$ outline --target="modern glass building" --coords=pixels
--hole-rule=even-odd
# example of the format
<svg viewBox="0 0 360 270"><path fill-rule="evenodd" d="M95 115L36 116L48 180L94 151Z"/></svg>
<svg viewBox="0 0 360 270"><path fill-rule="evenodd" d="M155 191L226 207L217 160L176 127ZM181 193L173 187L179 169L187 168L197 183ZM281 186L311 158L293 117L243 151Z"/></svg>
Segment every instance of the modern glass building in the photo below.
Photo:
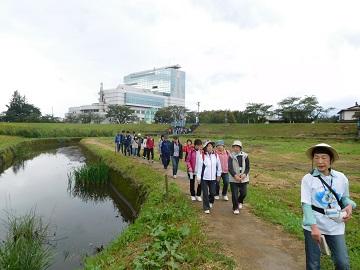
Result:
<svg viewBox="0 0 360 270"><path fill-rule="evenodd" d="M124 77L124 84L137 88L150 90L155 93L167 96L178 98L185 99L185 72L180 70L181 66L177 65L159 68L155 68L151 70L142 71L140 72L132 73Z"/></svg>

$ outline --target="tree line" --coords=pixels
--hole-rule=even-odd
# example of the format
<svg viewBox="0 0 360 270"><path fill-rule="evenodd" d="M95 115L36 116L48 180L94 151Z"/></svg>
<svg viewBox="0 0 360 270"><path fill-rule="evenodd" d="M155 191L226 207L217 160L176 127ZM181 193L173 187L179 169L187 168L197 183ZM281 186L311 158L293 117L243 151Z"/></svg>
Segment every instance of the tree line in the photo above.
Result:
<svg viewBox="0 0 360 270"><path fill-rule="evenodd" d="M169 124L186 114L186 123L195 123L197 114L198 115L200 123L263 123L269 121L276 121L289 123L291 122L304 123L316 121L331 122L336 122L339 118L335 115L329 116L328 113L334 109L333 107L325 108L321 106L315 96L307 96L303 97L289 97L282 100L278 103L278 108L274 110L272 105L267 105L263 103L248 103L244 111L238 110L219 110L203 111L198 114L194 111L190 111L183 107L173 106L163 108L158 110L155 115L155 123L165 123Z"/></svg>
<svg viewBox="0 0 360 270"><path fill-rule="evenodd" d="M304 123L316 121L331 122L339 121L336 115L329 116L328 113L335 109L331 107L327 108L322 107L315 96L306 96L304 97L288 97L277 103L278 107L274 110L272 105L268 105L263 103L247 103L245 110L219 110L203 111L198 113L181 106L170 106L158 109L154 116L154 122L157 123L177 125L186 118L186 123L196 123L198 119L200 123L263 123L270 120L289 123L290 122ZM42 115L40 109L27 101L26 97L15 91L12 96L6 110L0 117L0 121L13 122L60 122L62 121L58 118L48 114ZM134 111L130 108L124 105L109 105L105 117L93 112L86 112L79 114L67 114L64 121L74 123L100 123L107 119L111 122L120 124L140 121ZM360 118L360 115L355 114L353 119Z"/></svg>

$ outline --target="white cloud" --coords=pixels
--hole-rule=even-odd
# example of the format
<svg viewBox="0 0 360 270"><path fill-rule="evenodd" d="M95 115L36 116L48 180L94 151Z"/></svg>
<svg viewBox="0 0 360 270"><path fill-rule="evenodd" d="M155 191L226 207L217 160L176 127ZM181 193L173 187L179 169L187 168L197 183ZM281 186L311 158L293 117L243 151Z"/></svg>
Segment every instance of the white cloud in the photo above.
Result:
<svg viewBox="0 0 360 270"><path fill-rule="evenodd" d="M321 104L336 107L351 106L356 100L360 101L359 91L360 85L358 73L360 66L360 19L357 13L360 6L357 1L266 1L237 1L233 0L219 1L192 0L174 1L122 1L112 0L100 2L96 1L31 1L7 0L0 2L0 72L1 76L0 111L4 110L13 91L17 89L45 113L50 113L53 106L55 115L63 116L68 107L96 102L99 83L103 80L105 88L115 87L127 73L170 64L180 64L186 73L186 105L195 110L197 100L201 100L201 109L225 108L232 109L243 109L248 102L258 102L274 105L287 96L316 95Z"/></svg>

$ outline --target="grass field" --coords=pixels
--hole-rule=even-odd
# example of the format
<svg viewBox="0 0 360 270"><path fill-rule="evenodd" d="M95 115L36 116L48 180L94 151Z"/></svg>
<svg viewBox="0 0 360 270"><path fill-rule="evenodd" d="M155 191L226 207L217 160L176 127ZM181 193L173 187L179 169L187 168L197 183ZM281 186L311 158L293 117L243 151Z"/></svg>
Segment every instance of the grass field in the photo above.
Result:
<svg viewBox="0 0 360 270"><path fill-rule="evenodd" d="M195 131L195 135L214 137L222 136L226 138L267 138L271 137L284 138L311 138L315 137L320 138L354 138L357 134L357 128L356 123L317 123L315 124L305 123L299 124L208 124L200 125Z"/></svg>
<svg viewBox="0 0 360 270"><path fill-rule="evenodd" d="M168 125L152 124L125 124L121 125L113 124L85 124L51 123L0 123L0 135L19 136L30 138L62 137L87 137L110 136L114 136L118 132L122 130L139 133L163 133L168 127Z"/></svg>
<svg viewBox="0 0 360 270"><path fill-rule="evenodd" d="M13 136L4 136L0 135L0 152L4 149L5 149L18 143L25 141L26 139L21 137Z"/></svg>

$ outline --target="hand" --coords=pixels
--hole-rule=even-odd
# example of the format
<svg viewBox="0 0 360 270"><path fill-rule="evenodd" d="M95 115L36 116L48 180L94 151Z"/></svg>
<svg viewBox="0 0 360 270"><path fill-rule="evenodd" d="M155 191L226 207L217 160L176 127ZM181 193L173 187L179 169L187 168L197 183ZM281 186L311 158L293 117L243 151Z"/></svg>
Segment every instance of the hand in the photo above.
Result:
<svg viewBox="0 0 360 270"><path fill-rule="evenodd" d="M245 179L246 178L246 174L242 174L241 177L240 175L241 181Z"/></svg>
<svg viewBox="0 0 360 270"><path fill-rule="evenodd" d="M217 176L216 179L219 183L220 180L220 176Z"/></svg>
<svg viewBox="0 0 360 270"><path fill-rule="evenodd" d="M311 226L311 235L313 239L316 243L320 244L320 241L321 233L316 224L315 224Z"/></svg>
<svg viewBox="0 0 360 270"><path fill-rule="evenodd" d="M234 179L235 177L235 181L236 179L238 183L239 182L241 181L241 177L239 175L235 175Z"/></svg>
<svg viewBox="0 0 360 270"><path fill-rule="evenodd" d="M352 215L352 205L348 204L350 205L348 205L342 210L346 212L346 216L343 219L344 222L348 222L351 219Z"/></svg>

